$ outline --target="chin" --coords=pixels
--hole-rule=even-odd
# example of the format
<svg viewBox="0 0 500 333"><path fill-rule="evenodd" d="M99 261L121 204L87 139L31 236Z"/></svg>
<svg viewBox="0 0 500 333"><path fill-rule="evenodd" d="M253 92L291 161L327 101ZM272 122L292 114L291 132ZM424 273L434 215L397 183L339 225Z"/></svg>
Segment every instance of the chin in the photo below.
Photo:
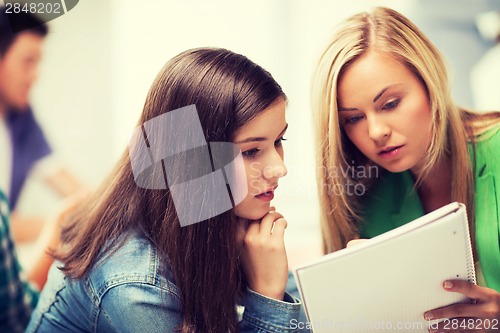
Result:
<svg viewBox="0 0 500 333"><path fill-rule="evenodd" d="M409 166L401 164L395 164L391 165L379 165L379 166L388 171L394 173L399 173L404 172L411 169Z"/></svg>
<svg viewBox="0 0 500 333"><path fill-rule="evenodd" d="M400 173L408 170L409 168L392 167L385 167L383 168L389 171L389 172L396 173Z"/></svg>
<svg viewBox="0 0 500 333"><path fill-rule="evenodd" d="M238 206L235 211L235 215L241 218L247 219L250 220L259 220L263 218L269 211L270 206L268 204L266 208L258 207L260 208L254 207L246 207L242 209L238 209Z"/></svg>
<svg viewBox="0 0 500 333"><path fill-rule="evenodd" d="M12 103L11 106L12 107L21 112L27 110L29 105L27 101L21 101L23 102Z"/></svg>

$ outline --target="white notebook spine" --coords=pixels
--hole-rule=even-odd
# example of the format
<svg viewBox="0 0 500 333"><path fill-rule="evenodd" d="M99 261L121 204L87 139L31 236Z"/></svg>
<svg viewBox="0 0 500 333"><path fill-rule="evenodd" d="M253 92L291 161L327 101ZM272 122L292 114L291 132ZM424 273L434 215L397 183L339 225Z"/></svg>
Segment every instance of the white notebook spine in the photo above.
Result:
<svg viewBox="0 0 500 333"><path fill-rule="evenodd" d="M471 243L472 243L469 227L469 223L467 215L467 213L464 213L466 222L465 226L465 230L464 234L466 239L464 240L466 245L467 270L467 280L472 283L476 284L475 268L475 264L473 252Z"/></svg>

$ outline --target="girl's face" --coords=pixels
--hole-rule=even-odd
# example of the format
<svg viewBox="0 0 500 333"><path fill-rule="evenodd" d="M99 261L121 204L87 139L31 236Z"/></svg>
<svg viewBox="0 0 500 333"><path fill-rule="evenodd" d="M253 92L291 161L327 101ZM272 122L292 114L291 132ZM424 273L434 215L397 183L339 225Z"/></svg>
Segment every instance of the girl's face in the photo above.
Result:
<svg viewBox="0 0 500 333"><path fill-rule="evenodd" d="M274 196L274 191L278 185L278 179L286 175L287 171L283 160L284 156L282 142L287 126L285 115L286 103L284 99L279 98L265 110L237 131L233 142L239 146L243 156L246 172L248 191L246 198L239 204L235 208L235 213L238 217L251 220L256 220L261 218L270 211L270 202Z"/></svg>
<svg viewBox="0 0 500 333"><path fill-rule="evenodd" d="M376 52L371 51L358 59L349 66L340 78L338 84L338 111L340 123L348 137L359 150L368 158L380 166L392 172L401 172L410 169L417 174L430 143L431 135L431 114L429 101L425 88L413 73L394 59Z"/></svg>

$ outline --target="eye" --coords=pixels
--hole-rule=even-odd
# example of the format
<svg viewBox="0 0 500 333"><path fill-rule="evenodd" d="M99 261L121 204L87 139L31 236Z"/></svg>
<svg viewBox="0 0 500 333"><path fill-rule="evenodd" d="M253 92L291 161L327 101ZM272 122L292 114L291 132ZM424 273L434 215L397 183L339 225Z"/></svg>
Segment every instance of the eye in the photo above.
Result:
<svg viewBox="0 0 500 333"><path fill-rule="evenodd" d="M242 153L243 156L250 159L255 157L260 150L256 148L252 148L252 149L247 150L243 152Z"/></svg>
<svg viewBox="0 0 500 333"><path fill-rule="evenodd" d="M280 138L274 142L274 146L277 147L283 146L282 145L282 141L284 141L288 140L283 137Z"/></svg>
<svg viewBox="0 0 500 333"><path fill-rule="evenodd" d="M359 115L355 116L353 116L345 118L344 120L344 124L346 125L350 125L354 124L363 118L363 116Z"/></svg>
<svg viewBox="0 0 500 333"><path fill-rule="evenodd" d="M382 108L382 110L390 110L394 109L399 105L400 101L400 99L395 99L397 100L393 100L385 104Z"/></svg>

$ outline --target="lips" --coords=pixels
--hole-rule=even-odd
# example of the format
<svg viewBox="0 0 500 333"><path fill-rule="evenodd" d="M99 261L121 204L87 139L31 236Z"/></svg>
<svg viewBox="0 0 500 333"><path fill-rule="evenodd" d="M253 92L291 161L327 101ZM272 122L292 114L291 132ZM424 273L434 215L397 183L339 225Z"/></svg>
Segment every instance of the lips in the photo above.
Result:
<svg viewBox="0 0 500 333"><path fill-rule="evenodd" d="M404 145L399 145L401 146L392 146L384 147L383 149L379 150L378 154L380 155L387 154L391 152L396 150L397 149L402 147Z"/></svg>
<svg viewBox="0 0 500 333"><path fill-rule="evenodd" d="M273 187L268 189L265 191L255 196L255 197L263 200L268 201L272 200L274 197L274 190L278 187L277 185Z"/></svg>
<svg viewBox="0 0 500 333"><path fill-rule="evenodd" d="M260 194L255 197L257 198L265 201L269 201L273 199L274 197L274 193L272 192L267 192Z"/></svg>
<svg viewBox="0 0 500 333"><path fill-rule="evenodd" d="M378 151L378 156L387 159L393 158L398 156L401 151L401 148L405 145L400 145L402 146L391 146L385 147L382 149Z"/></svg>

